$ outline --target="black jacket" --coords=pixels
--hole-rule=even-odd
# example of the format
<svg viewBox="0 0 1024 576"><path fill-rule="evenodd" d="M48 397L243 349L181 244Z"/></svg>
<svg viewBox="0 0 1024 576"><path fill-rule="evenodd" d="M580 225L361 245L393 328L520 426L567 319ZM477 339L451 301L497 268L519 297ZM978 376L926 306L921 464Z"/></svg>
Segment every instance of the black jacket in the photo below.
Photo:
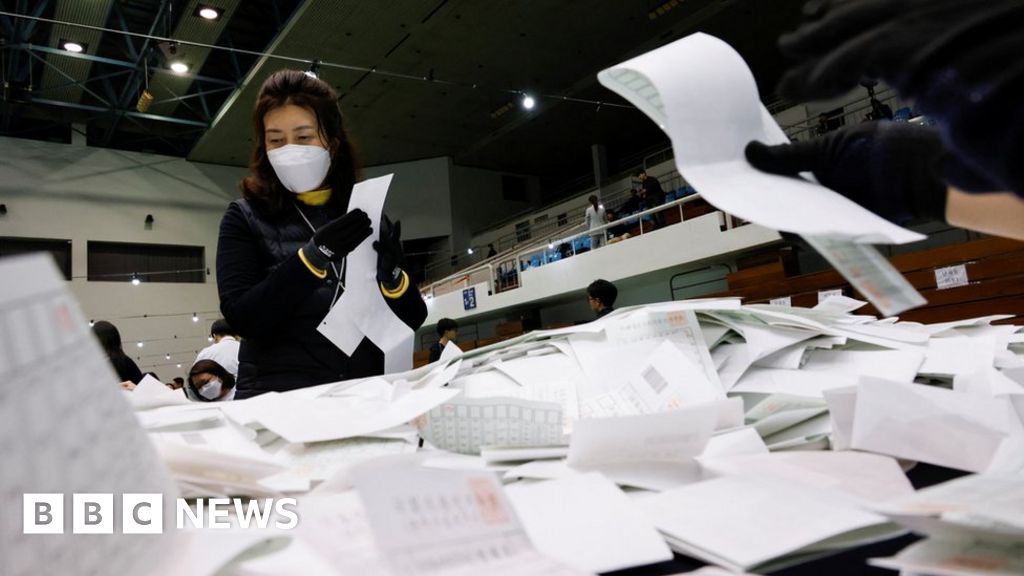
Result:
<svg viewBox="0 0 1024 576"><path fill-rule="evenodd" d="M118 375L121 382L130 381L137 385L144 376L141 372L137 365L131 358L126 355L122 355L109 358L111 363Z"/></svg>
<svg viewBox="0 0 1024 576"><path fill-rule="evenodd" d="M332 269L326 279L317 278L301 261L296 252L311 238L313 231L299 213L300 209L313 226L318 227L341 215L340 209L331 204L317 207L286 205L279 215L271 217L256 210L243 198L230 204L221 222L217 254L218 287L221 310L226 320L243 338L240 348L236 400L271 391L285 391L334 381L383 373L384 362L383 353L365 337L350 358L317 331L317 327L330 310L338 281ZM388 302L393 312L415 331L426 317L426 307L414 284L402 297Z"/></svg>

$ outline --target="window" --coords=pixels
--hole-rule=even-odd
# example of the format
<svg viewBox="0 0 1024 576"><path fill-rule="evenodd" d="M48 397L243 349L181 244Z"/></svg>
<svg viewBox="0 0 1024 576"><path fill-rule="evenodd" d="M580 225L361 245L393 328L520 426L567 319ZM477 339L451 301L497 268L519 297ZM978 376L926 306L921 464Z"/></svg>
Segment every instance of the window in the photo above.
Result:
<svg viewBox="0 0 1024 576"><path fill-rule="evenodd" d="M568 221L568 217L567 213L557 214L557 226L561 227L567 225Z"/></svg>
<svg viewBox="0 0 1024 576"><path fill-rule="evenodd" d="M130 282L135 277L144 282L197 283L205 282L205 261L204 246L188 246L89 241L87 247L88 256L87 271L88 281Z"/></svg>
<svg viewBox="0 0 1024 576"><path fill-rule="evenodd" d="M516 242L521 243L529 240L531 236L530 231L531 227L529 221L525 221L516 224L515 226Z"/></svg>
<svg viewBox="0 0 1024 576"><path fill-rule="evenodd" d="M66 280L72 280L71 257L71 240L65 239L40 239L30 238L0 237L0 257L43 252L47 252L52 255L57 266L63 274Z"/></svg>

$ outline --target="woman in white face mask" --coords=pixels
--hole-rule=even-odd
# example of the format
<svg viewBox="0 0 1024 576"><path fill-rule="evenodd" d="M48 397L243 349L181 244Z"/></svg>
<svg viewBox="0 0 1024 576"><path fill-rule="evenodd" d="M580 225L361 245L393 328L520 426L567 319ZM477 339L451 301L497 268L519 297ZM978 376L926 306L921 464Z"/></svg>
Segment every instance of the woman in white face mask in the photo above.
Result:
<svg viewBox="0 0 1024 576"><path fill-rule="evenodd" d="M230 401L234 399L235 391L235 378L217 362L210 360L201 360L196 362L190 370L187 381L184 386L185 395L191 400L198 402Z"/></svg>
<svg viewBox="0 0 1024 576"><path fill-rule="evenodd" d="M217 257L218 289L224 316L243 338L239 352L237 395L240 399L271 391L282 391L383 372L383 353L365 338L350 358L317 331L317 327L345 288L345 256L372 235L378 255L377 284L393 312L415 331L426 317L426 307L417 289L403 269L400 225L384 218L379 227L361 210L347 211L351 189L358 177L357 166L334 90L326 83L296 70L282 70L270 75L261 88L253 116L255 139L249 175L241 184L242 198L231 203L221 223Z"/></svg>

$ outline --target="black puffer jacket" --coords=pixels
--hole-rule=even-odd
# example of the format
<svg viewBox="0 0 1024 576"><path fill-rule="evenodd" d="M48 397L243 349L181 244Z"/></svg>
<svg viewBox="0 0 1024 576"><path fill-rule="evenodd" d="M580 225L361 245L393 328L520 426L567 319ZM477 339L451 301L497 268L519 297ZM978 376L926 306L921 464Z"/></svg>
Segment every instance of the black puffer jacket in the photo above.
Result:
<svg viewBox="0 0 1024 576"><path fill-rule="evenodd" d="M383 373L383 353L365 337L350 358L316 330L329 311L338 281L333 270L322 280L308 270L296 253L311 238L313 231L303 219L302 214L317 228L343 213L332 203L322 206L286 205L279 216L270 217L256 210L243 198L229 206L221 222L217 254L218 288L222 313L227 321L243 338L240 348L236 400L271 391L285 391L345 379ZM415 331L426 317L426 308L416 286L411 286L402 297L388 302L393 312Z"/></svg>

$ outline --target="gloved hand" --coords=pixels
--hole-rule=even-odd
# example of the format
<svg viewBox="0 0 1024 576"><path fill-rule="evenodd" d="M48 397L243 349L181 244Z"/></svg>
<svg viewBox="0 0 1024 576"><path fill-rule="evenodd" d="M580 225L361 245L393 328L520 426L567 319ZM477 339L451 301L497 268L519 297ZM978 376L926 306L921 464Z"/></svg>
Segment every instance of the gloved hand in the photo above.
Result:
<svg viewBox="0 0 1024 576"><path fill-rule="evenodd" d="M863 76L882 79L896 89L902 97L914 100L919 109L938 123L948 147L965 164L985 173L992 186L986 190L1011 190L1024 197L1024 98L1024 36L1018 32L1024 24L1024 0L817 0L808 3L805 9L806 22L800 29L779 39L782 52L802 61L780 81L779 92L784 96L801 100L822 99L838 95L854 87Z"/></svg>
<svg viewBox="0 0 1024 576"><path fill-rule="evenodd" d="M370 220L366 213L359 209L355 209L321 227L315 232L313 237L301 250L310 264L321 270L326 270L330 262L339 262L372 233Z"/></svg>
<svg viewBox="0 0 1024 576"><path fill-rule="evenodd" d="M401 284L401 267L404 261L404 256L401 241L401 221L392 223L386 215L382 215L381 229L379 239L373 243L373 248L378 252L377 269L377 278L388 290L393 290Z"/></svg>
<svg viewBox="0 0 1024 576"><path fill-rule="evenodd" d="M749 163L763 171L780 175L796 175L801 172L812 172L821 184L841 194L865 208L894 223L901 224L913 218L925 217L945 221L947 186L940 175L949 156L936 132L928 128L903 123L869 122L845 128L810 140L771 146L756 141L748 144L745 152Z"/></svg>

